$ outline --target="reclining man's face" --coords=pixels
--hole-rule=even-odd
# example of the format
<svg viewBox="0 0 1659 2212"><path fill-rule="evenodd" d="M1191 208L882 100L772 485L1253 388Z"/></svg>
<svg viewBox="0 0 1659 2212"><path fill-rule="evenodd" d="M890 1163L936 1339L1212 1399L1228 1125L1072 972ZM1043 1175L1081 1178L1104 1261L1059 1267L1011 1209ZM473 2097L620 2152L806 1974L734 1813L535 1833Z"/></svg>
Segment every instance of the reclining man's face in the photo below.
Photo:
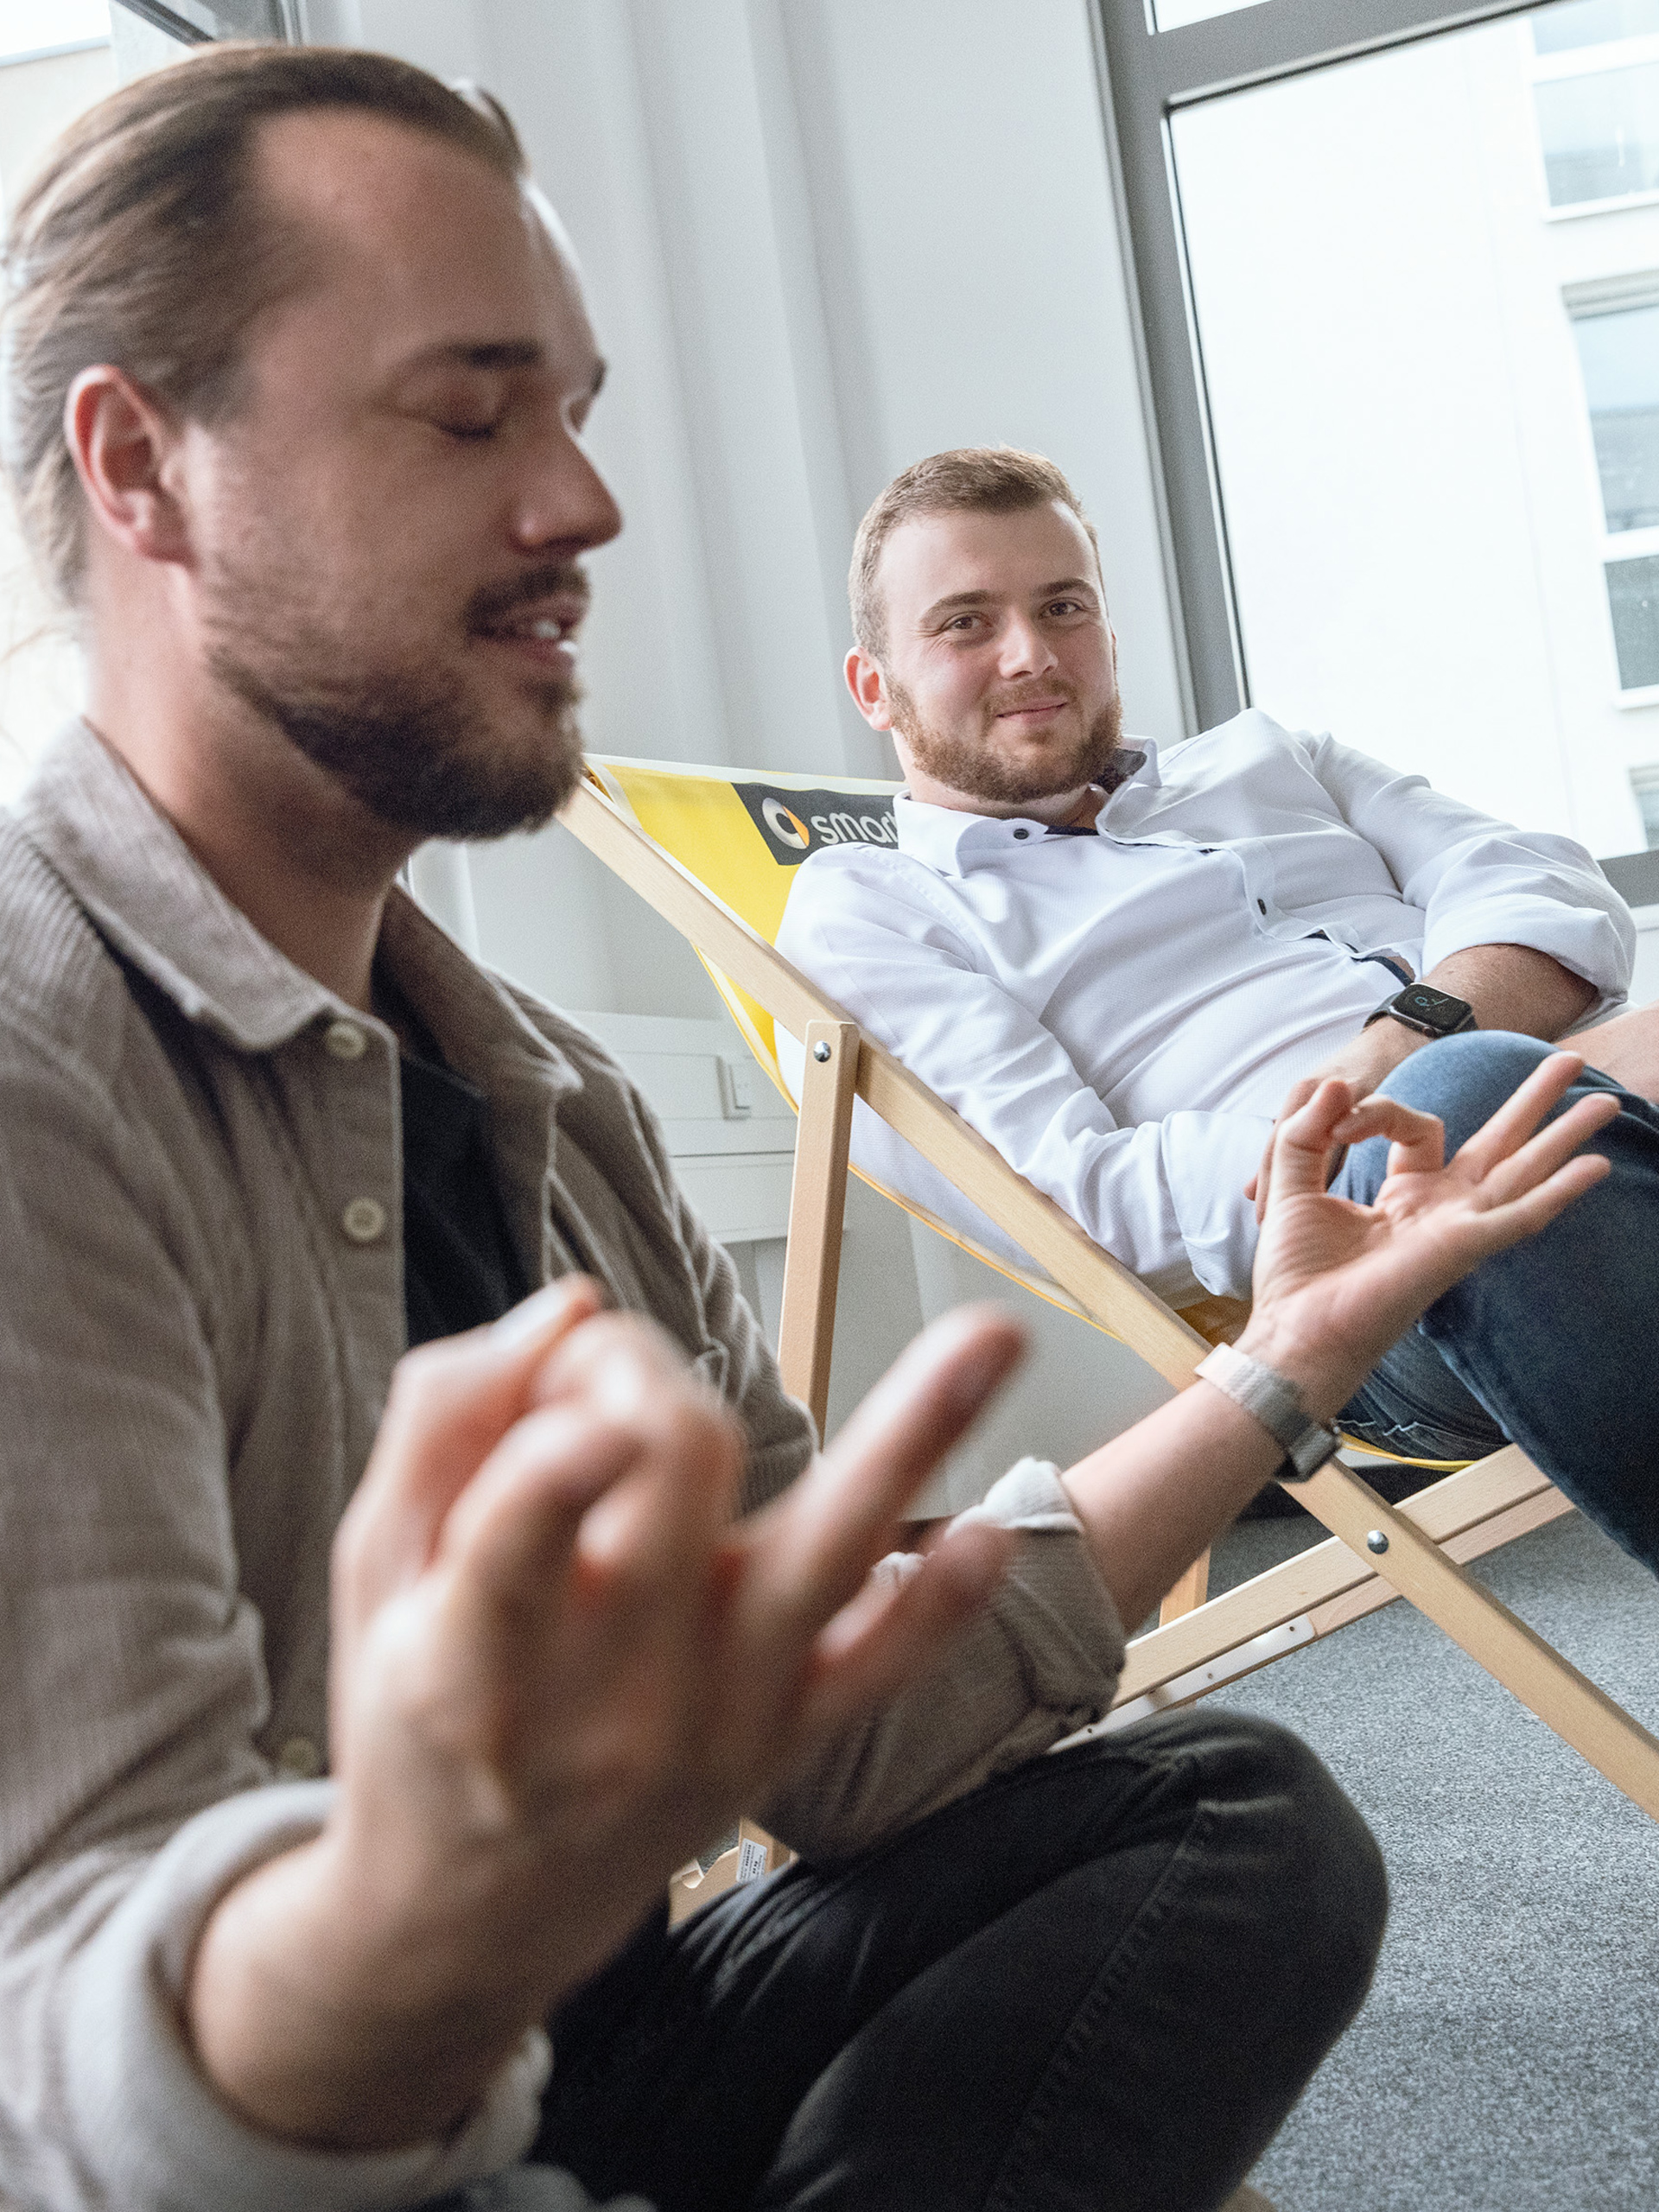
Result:
<svg viewBox="0 0 1659 2212"><path fill-rule="evenodd" d="M1080 789L1104 774L1122 730L1113 641L1092 546L1077 518L1057 502L1010 514L949 512L916 517L895 529L883 552L879 575L887 614L887 644L882 671L887 716L892 728L915 795L926 796L929 784L1007 810Z"/></svg>
<svg viewBox="0 0 1659 2212"><path fill-rule="evenodd" d="M329 771L379 820L423 836L485 837L544 821L568 795L579 768L575 634L588 591L578 556L619 530L620 513L578 440L602 372L567 247L537 201L461 148L378 118L334 112L287 117L268 127L259 152L266 187L316 242L317 279L269 312L250 334L242 400L231 420L200 435L209 448L197 479L201 626L210 670L276 734Z"/></svg>

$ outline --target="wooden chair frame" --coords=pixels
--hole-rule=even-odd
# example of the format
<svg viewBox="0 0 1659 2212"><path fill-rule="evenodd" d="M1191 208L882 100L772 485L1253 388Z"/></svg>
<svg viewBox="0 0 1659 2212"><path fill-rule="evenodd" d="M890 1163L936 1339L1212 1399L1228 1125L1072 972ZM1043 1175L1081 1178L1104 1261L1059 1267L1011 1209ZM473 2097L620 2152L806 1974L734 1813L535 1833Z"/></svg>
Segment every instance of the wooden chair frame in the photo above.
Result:
<svg viewBox="0 0 1659 2212"><path fill-rule="evenodd" d="M1202 1561L1165 1606L1158 1628L1132 1642L1113 1712L1096 1729L1196 1699L1402 1595L1649 1816L1659 1818L1659 1741L1463 1570L1465 1562L1571 1510L1570 1503L1513 1446L1436 1483L1395 1510L1337 1459L1298 1486L1297 1495L1332 1538L1207 1603ZM744 920L589 784L582 785L561 818L589 850L805 1046L779 1352L785 1387L805 1402L823 1433L854 1102L859 1096L1039 1264L1087 1317L1127 1344L1177 1389L1188 1387L1210 1344L1052 1202L1026 1182L977 1132L855 1024Z"/></svg>

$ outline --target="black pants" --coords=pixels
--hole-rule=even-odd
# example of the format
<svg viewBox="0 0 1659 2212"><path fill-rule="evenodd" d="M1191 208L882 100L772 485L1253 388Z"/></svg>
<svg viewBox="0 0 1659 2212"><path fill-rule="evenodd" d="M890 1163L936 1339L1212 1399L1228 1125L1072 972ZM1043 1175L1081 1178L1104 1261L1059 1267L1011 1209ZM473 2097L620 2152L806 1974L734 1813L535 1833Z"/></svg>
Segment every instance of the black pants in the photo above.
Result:
<svg viewBox="0 0 1659 2212"><path fill-rule="evenodd" d="M1382 1860L1360 1818L1306 1747L1273 1726L1203 1708L1149 1722L1020 1769L854 1860L795 1867L718 1900L671 1934L659 1916L554 2021L555 2066L535 2158L571 2169L599 2199L630 2190L674 2212L1203 2212L1225 2200L1268 2143L1368 1990L1387 1905Z"/></svg>

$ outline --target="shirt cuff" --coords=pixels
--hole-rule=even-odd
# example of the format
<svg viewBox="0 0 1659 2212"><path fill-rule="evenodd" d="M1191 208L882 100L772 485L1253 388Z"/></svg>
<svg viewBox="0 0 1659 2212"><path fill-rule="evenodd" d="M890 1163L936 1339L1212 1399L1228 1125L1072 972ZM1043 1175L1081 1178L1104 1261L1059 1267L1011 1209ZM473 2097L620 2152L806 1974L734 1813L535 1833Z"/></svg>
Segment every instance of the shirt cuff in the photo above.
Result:
<svg viewBox="0 0 1659 2212"><path fill-rule="evenodd" d="M160 1851L77 1961L66 2053L67 2088L79 2150L109 2202L128 2212L186 2212L186 2208L233 2205L242 2212L397 2212L513 2165L533 2141L551 2055L545 2034L532 2030L496 2076L476 2110L445 2139L391 2152L360 2155L315 2152L262 2134L240 2122L215 2096L197 2067L182 2027L185 1985L196 1942L218 1900L235 1882L267 1860L310 1840L322 1828L337 1785L324 1781L254 1789L226 1801L189 1821Z"/></svg>
<svg viewBox="0 0 1659 2212"><path fill-rule="evenodd" d="M1627 915L1610 912L1605 906L1534 896L1519 891L1456 902L1444 916L1432 915L1421 956L1425 974L1454 952L1486 944L1512 944L1544 953L1596 988L1599 999L1580 1020L1592 1020L1624 1005L1630 975L1635 934Z"/></svg>

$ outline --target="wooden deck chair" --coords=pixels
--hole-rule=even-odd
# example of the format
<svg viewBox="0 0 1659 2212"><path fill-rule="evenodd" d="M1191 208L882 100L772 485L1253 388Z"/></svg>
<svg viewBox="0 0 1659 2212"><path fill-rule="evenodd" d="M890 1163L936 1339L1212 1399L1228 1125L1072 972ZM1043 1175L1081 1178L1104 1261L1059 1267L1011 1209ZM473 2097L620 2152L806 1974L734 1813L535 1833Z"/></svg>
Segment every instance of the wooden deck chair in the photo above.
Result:
<svg viewBox="0 0 1659 2212"><path fill-rule="evenodd" d="M817 845L851 838L892 842L893 784L589 757L588 775L562 816L567 828L694 945L759 1061L786 1095L773 1044L778 1023L805 1047L779 1347L785 1387L807 1403L823 1432L854 1097L860 1097L1034 1262L1032 1273L1014 1268L890 1190L886 1194L1004 1274L1128 1344L1177 1389L1187 1387L1211 1342L1238 1332L1248 1309L1223 1300L1173 1312L1009 1166L994 1147L779 954L774 944L795 867ZM1114 1710L1096 1729L1195 1700L1403 1595L1642 1809L1659 1819L1659 1741L1466 1573L1463 1564L1572 1508L1515 1446L1446 1475L1395 1510L1337 1459L1297 1487L1297 1495L1332 1537L1208 1603L1202 1560L1165 1602L1158 1627L1132 1642Z"/></svg>

